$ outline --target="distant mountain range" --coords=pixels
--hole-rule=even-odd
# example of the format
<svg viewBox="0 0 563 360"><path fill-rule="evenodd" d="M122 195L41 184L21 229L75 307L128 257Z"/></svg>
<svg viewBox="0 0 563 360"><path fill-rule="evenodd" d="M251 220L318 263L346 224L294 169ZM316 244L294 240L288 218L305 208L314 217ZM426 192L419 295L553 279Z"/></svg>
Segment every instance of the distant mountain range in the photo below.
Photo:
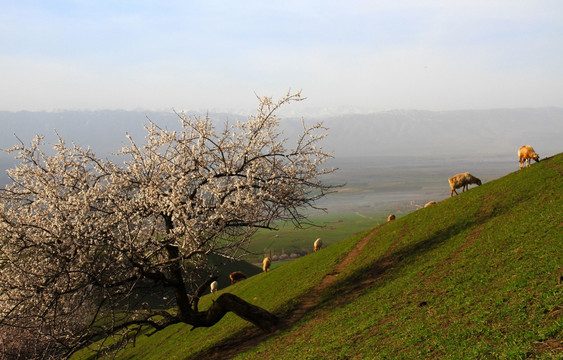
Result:
<svg viewBox="0 0 563 360"><path fill-rule="evenodd" d="M545 108L446 111L397 110L372 113L305 118L306 125L322 120L329 129L329 135L324 144L325 149L332 151L336 158L361 157L423 157L427 156L448 158L497 157L515 158L518 146L530 143L542 157L563 151L563 108L551 107ZM53 142L56 138L55 131L67 141L90 147L101 156L109 156L127 143L126 132L140 141L146 136L142 125L148 122L147 117L163 127L177 128L179 123L174 112L108 111L14 112L0 111L0 149L10 148L18 142L14 134L27 144L37 134L45 135L47 142ZM283 118L281 125L287 138L292 138L301 128L301 118ZM12 155L0 152L0 184L4 178L5 169L14 165ZM226 119L234 121L245 117L235 114L208 114L212 118L222 122Z"/></svg>
<svg viewBox="0 0 563 360"><path fill-rule="evenodd" d="M429 155L440 156L495 156L507 154L516 157L518 147L525 144L531 144L539 154L554 154L563 150L563 108L542 108L536 109L453 111L436 112L426 111L390 111L363 115L341 116L327 119L326 124L331 129L329 145L334 147L335 153L344 156L370 155L375 156L424 156Z"/></svg>

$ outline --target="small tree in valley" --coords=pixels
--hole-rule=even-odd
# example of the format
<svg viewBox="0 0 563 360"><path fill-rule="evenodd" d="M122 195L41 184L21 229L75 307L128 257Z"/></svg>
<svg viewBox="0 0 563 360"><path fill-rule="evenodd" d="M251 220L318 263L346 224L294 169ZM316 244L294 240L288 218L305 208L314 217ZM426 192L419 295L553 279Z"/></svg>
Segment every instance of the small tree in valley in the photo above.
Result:
<svg viewBox="0 0 563 360"><path fill-rule="evenodd" d="M8 172L13 182L0 192L0 332L7 334L26 334L35 346L0 337L0 349L6 357L64 357L97 339L118 335L123 344L143 327L151 327L158 331L172 324L185 323L197 327L213 327L229 310L265 330L274 329L278 320L276 316L231 294L223 294L207 310L198 309L198 297L214 278L201 279L200 275L209 265L209 255L233 260L243 254L250 237L260 228L272 229L275 221L291 221L298 225L306 221L303 209L316 206L314 202L332 189L318 178L333 171L322 166L330 155L324 152L319 142L327 135L321 124L305 127L291 147L282 136L276 111L284 104L302 100L300 94L289 94L276 103L269 98L260 98L257 113L244 122L226 123L217 130L210 118L179 116L181 127L178 131L166 130L149 121L146 140L142 145L129 137L130 144L121 150L122 163L101 159L91 150L68 144L59 137L53 152L44 152L42 138L38 137L28 145L21 144L13 148L22 163ZM134 302L140 288L171 292L175 300L173 310L154 309Z"/></svg>

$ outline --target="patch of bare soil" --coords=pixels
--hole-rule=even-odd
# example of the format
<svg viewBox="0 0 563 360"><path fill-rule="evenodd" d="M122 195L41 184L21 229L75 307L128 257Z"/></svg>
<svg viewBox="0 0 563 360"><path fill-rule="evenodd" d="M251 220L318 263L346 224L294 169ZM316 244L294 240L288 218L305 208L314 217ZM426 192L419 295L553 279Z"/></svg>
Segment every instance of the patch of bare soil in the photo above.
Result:
<svg viewBox="0 0 563 360"><path fill-rule="evenodd" d="M270 337L280 333L289 328L296 323L307 313L319 304L323 293L337 281L339 275L362 250L373 236L375 236L381 227L377 227L375 230L360 240L341 262L335 267L333 271L325 276L302 300L291 313L282 318L280 324L274 332L267 333L255 327L246 330L219 343L212 348L189 359L200 359L219 360L230 359L237 355L254 347L263 341ZM363 286L353 290L355 294L369 284L363 284ZM347 298L353 297L353 294L348 293Z"/></svg>

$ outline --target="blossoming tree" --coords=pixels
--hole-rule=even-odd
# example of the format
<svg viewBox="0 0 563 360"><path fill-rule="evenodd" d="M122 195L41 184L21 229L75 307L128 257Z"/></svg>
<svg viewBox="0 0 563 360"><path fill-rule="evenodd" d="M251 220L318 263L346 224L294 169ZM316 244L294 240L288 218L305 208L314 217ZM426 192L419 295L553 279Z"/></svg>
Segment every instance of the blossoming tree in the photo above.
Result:
<svg viewBox="0 0 563 360"><path fill-rule="evenodd" d="M6 353L22 351L18 346L25 342L9 334L23 334L39 345L25 350L33 357L67 356L95 340L116 335L124 341L130 339L143 327L150 327L157 331L173 324L184 323L197 327L212 327L229 311L266 330L274 329L279 319L266 310L255 306L232 294L222 294L207 310L198 309L198 298L214 277L203 279L199 276L209 263L209 255L232 259L242 255L250 238L258 228L273 229L276 221L291 221L298 225L307 220L303 210L315 206L315 201L327 194L332 187L323 183L320 176L333 172L322 165L330 156L319 146L327 131L321 124L305 127L294 143L283 138L276 112L282 105L303 99L299 93L289 94L275 103L269 97L259 98L258 112L247 120L216 127L208 117L188 117L179 113L180 131L165 130L149 120L145 142L141 144L128 136L130 144L119 152L123 161L101 159L90 149L68 144L59 137L53 151L46 151L41 136L26 145L22 142L10 151L17 153L20 164L7 172L13 182L0 191L0 332L5 335L0 350ZM153 309L136 301L140 288L152 291L171 291L175 300L173 309Z"/></svg>

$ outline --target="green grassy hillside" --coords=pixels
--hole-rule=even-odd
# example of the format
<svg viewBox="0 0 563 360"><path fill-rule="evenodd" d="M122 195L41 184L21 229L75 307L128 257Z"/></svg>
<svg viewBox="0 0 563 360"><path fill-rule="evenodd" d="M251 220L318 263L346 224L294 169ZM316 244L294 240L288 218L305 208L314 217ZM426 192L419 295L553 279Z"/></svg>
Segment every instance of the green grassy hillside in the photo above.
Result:
<svg viewBox="0 0 563 360"><path fill-rule="evenodd" d="M213 328L190 331L190 326L173 326L149 337L140 335L135 346L120 353L120 359L206 359L213 358L260 359L512 359L530 358L563 359L563 285L559 282L563 272L563 153L522 170L514 172L457 196L377 227L372 231L349 238L324 249L222 290L231 292L286 319L291 319L295 309L303 309L303 303L315 299L301 318L297 317L259 343L253 326L230 313ZM209 305L211 295L201 300L201 309ZM329 275L335 279L323 287L321 281ZM232 336L241 338L245 341L223 342ZM81 352L75 358L87 358L87 352Z"/></svg>

